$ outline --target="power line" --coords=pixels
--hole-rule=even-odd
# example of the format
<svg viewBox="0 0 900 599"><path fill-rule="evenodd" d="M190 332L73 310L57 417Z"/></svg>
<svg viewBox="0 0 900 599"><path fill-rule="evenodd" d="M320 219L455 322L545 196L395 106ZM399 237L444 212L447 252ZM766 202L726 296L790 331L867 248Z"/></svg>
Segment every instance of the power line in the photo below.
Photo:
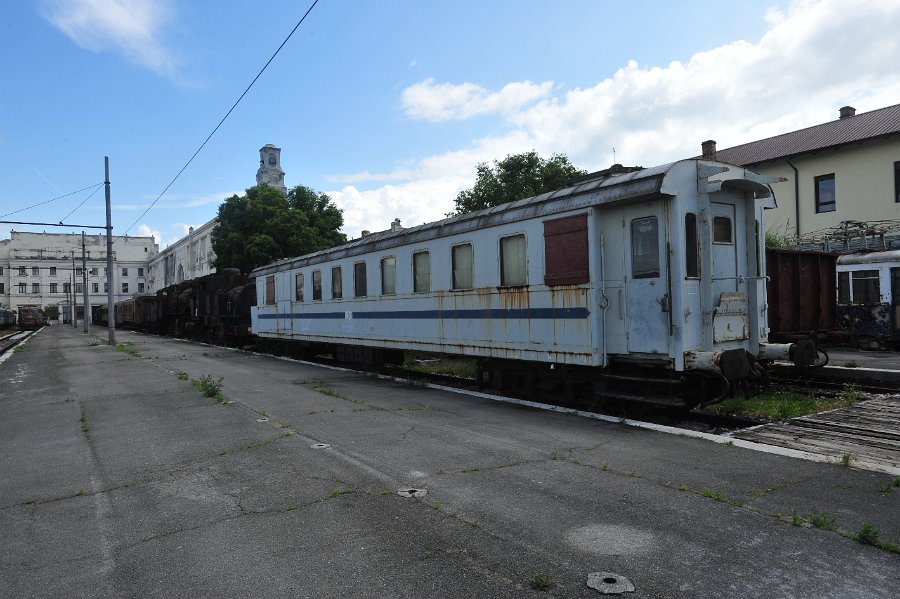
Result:
<svg viewBox="0 0 900 599"><path fill-rule="evenodd" d="M124 236L146 215L176 181L187 168L241 101L279 53L300 26L305 20L319 0L314 0L310 6L295 26L240 96L200 146L165 188L140 216L125 230Z"/></svg>
<svg viewBox="0 0 900 599"><path fill-rule="evenodd" d="M42 202L1 215L0 218L4 218L8 216L50 203L69 196L85 191L92 188L96 188L95 191L105 184L102 182L56 197L46 201Z"/></svg>
<svg viewBox="0 0 900 599"><path fill-rule="evenodd" d="M97 186L91 194L89 195L77 206L64 217L60 221L61 224L67 219L82 206L92 197L97 193L101 187Z"/></svg>

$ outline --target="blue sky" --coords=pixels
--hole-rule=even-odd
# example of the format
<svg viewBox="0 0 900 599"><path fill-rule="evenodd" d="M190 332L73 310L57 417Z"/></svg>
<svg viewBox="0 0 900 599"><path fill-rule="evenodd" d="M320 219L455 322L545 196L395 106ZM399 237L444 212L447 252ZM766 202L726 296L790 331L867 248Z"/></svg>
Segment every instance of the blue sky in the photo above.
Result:
<svg viewBox="0 0 900 599"><path fill-rule="evenodd" d="M511 0L438 2L321 0L263 75L188 168L148 213L141 217L206 138L309 7L312 1L132 0L8 0L0 13L0 215L102 182L104 155L110 158L115 233L154 234L163 247L214 216L221 200L254 185L260 146L271 143L281 147L287 186L306 185L329 194L345 212L345 233L354 238L363 229L384 230L395 217L408 226L436 220L452 209L455 194L473 183L476 164L535 148L542 156L563 152L578 167L594 171L616 162L650 166L698 154L701 140L714 139L726 147L834 119L840 106L851 104L860 112L899 103L900 0L832 0L632 2ZM91 189L0 220L58 222L90 195ZM104 222L102 188L65 222L98 225ZM43 230L39 227L0 224L0 239L11 230Z"/></svg>

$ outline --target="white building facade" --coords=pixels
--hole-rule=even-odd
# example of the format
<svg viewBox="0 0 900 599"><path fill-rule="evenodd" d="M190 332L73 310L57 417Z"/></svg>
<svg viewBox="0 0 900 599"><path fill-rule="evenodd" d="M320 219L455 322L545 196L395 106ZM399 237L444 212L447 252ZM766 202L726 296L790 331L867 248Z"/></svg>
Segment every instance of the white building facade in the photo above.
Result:
<svg viewBox="0 0 900 599"><path fill-rule="evenodd" d="M112 285L115 301L128 298L137 293L148 292L148 262L159 253L153 237L113 236L113 273L107 273L107 250L105 234L94 235L40 233L11 231L9 240L0 240L0 305L15 310L20 306L28 304L58 307L62 318L69 318L72 302L76 305L79 318L84 318L82 240L87 271L87 286L89 302L93 306L107 303L107 285Z"/></svg>
<svg viewBox="0 0 900 599"><path fill-rule="evenodd" d="M212 220L196 228L191 227L187 236L171 244L167 248L150 259L148 263L148 292L155 292L170 285L217 272L213 265L215 258L211 243L211 235L217 223L216 218Z"/></svg>

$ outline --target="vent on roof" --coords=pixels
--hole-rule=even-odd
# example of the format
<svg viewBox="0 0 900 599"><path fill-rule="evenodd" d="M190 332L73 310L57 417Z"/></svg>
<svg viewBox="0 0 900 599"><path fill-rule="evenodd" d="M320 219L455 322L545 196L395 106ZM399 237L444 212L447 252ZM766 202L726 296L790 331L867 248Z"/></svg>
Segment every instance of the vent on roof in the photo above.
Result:
<svg viewBox="0 0 900 599"><path fill-rule="evenodd" d="M856 112L855 108L851 106L845 106L840 108L839 115L840 119L848 118L855 116Z"/></svg>
<svg viewBox="0 0 900 599"><path fill-rule="evenodd" d="M399 218L395 218L393 222L392 220L391 227L391 231L394 232L402 230L401 222Z"/></svg>

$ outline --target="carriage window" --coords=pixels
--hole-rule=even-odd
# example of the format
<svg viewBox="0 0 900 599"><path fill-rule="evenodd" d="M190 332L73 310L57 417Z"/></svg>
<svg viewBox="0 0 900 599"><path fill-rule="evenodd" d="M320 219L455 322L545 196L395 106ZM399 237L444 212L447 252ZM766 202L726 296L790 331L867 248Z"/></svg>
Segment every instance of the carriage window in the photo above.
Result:
<svg viewBox="0 0 900 599"><path fill-rule="evenodd" d="M381 259L381 271L382 295L393 295L396 291L396 259L393 257L386 257Z"/></svg>
<svg viewBox="0 0 900 599"><path fill-rule="evenodd" d="M589 265L587 215L581 215L544 221L545 267L544 283L549 286L587 283L589 279Z"/></svg>
<svg viewBox="0 0 900 599"><path fill-rule="evenodd" d="M658 223L656 217L647 217L633 220L631 226L632 240L632 274L634 278L646 278L659 277L660 273L659 264L659 252Z"/></svg>
<svg viewBox="0 0 900 599"><path fill-rule="evenodd" d="M527 284L526 267L527 263L526 256L526 238L524 234L517 235L500 238L500 286L523 286Z"/></svg>
<svg viewBox="0 0 900 599"><path fill-rule="evenodd" d="M851 303L850 291L849 272L837 272L838 280L838 304L847 304Z"/></svg>
<svg viewBox="0 0 900 599"><path fill-rule="evenodd" d="M875 304L880 303L880 299L879 270L861 270L852 273L852 297L853 303L860 304Z"/></svg>
<svg viewBox="0 0 900 599"><path fill-rule="evenodd" d="M312 297L313 301L320 301L322 298L322 288L321 273L320 269L312 272Z"/></svg>
<svg viewBox="0 0 900 599"><path fill-rule="evenodd" d="M685 274L687 278L700 278L699 245L696 214L688 212L685 216Z"/></svg>
<svg viewBox="0 0 900 599"><path fill-rule="evenodd" d="M331 283L332 295L332 299L342 299L342 280L341 267L333 267L331 277L332 275Z"/></svg>
<svg viewBox="0 0 900 599"><path fill-rule="evenodd" d="M274 275L270 275L266 277L265 284L266 284L265 291L265 304L270 305L275 304L275 279Z"/></svg>
<svg viewBox="0 0 900 599"><path fill-rule="evenodd" d="M354 293L355 297L365 297L367 294L366 267L366 262L360 262L355 264L354 265Z"/></svg>
<svg viewBox="0 0 900 599"><path fill-rule="evenodd" d="M304 275L301 273L295 275L295 300L299 302L304 302Z"/></svg>
<svg viewBox="0 0 900 599"><path fill-rule="evenodd" d="M463 289L469 289L473 288L473 252L471 244L463 244L452 247L452 287L454 290Z"/></svg>
<svg viewBox="0 0 900 599"><path fill-rule="evenodd" d="M413 253L413 266L414 292L431 292L430 253L426 251Z"/></svg>
<svg viewBox="0 0 900 599"><path fill-rule="evenodd" d="M713 239L714 243L724 243L729 244L733 243L731 218L722 216L716 216L713 220Z"/></svg>

